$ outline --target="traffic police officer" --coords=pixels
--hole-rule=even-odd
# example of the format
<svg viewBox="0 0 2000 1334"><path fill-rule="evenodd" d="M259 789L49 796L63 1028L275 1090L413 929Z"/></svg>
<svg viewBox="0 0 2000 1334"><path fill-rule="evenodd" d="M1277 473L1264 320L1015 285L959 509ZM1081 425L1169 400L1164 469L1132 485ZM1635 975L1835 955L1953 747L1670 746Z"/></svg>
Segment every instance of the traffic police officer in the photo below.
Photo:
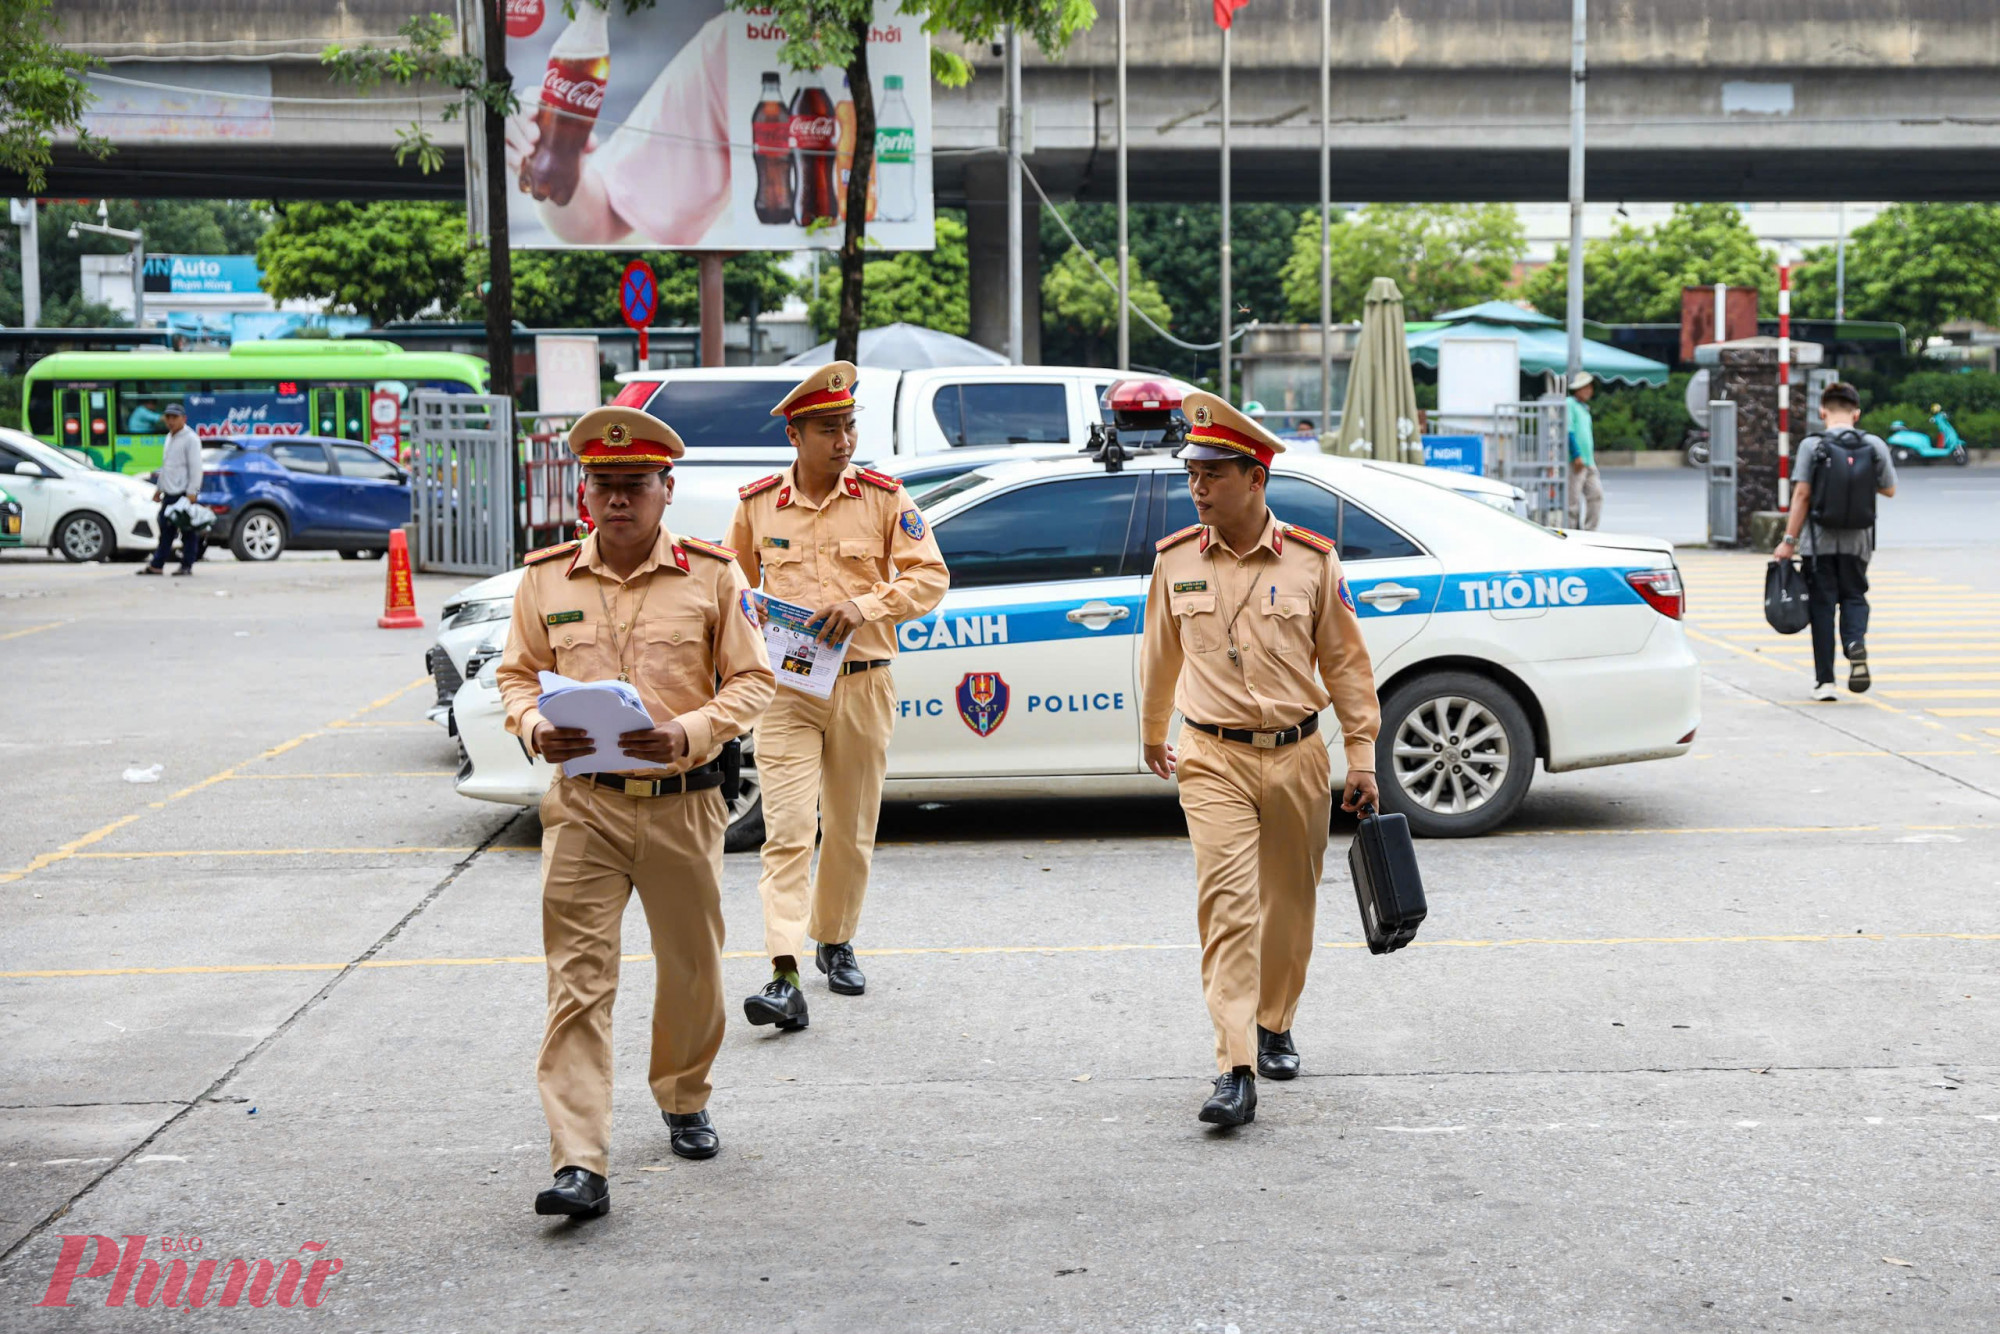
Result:
<svg viewBox="0 0 2000 1334"><path fill-rule="evenodd" d="M921 513L895 478L852 464L856 443L855 366L838 360L811 373L774 408L798 454L791 468L743 487L728 539L749 582L776 598L816 611L811 626L824 642L850 641L829 699L781 688L756 731L755 746L766 830L760 885L773 980L744 1003L749 1022L795 1032L809 1023L797 957L807 935L817 942L815 962L836 994L861 995L866 985L852 948L868 881L896 700L889 664L898 649L894 626L934 609L949 587L946 565ZM816 833L822 835L817 872L811 867Z"/></svg>
<svg viewBox="0 0 2000 1334"><path fill-rule="evenodd" d="M1142 661L1142 725L1145 763L1163 779L1176 773L1195 858L1204 991L1216 1035L1218 1077L1198 1119L1226 1127L1255 1120L1255 1074L1290 1080L1300 1062L1290 1032L1312 951L1316 891L1327 845L1331 795L1328 749L1316 736L1320 712L1332 703L1343 730L1346 773L1342 809L1352 811L1379 800L1374 771L1379 712L1370 662L1332 539L1277 519L1265 504L1268 469L1282 442L1212 393L1192 392L1184 399L1188 443L1180 452L1200 522L1161 539L1148 597ZM1168 722L1177 708L1184 718L1178 755L1168 743Z"/></svg>
<svg viewBox="0 0 2000 1334"><path fill-rule="evenodd" d="M594 752L586 730L555 727L540 714L538 672L551 671L582 681L622 680L633 684L656 726L622 735L620 749L649 763L640 770L558 777L541 803L544 938L549 1011L536 1074L550 1134L555 1184L536 1199L536 1213L594 1217L608 1211L607 1161L612 1115L611 1019L620 966L620 925L630 894L637 890L657 961L649 1080L678 1156L710 1158L719 1144L707 1111L709 1070L723 1037L721 873L726 814L718 755L725 743L751 729L775 690L761 639L741 609L743 580L728 548L670 533L661 520L672 493L671 465L685 450L674 430L636 409L606 405L578 418L567 443L584 468L586 501L597 526L589 536L530 554L498 675L510 730L541 758L555 764Z"/></svg>

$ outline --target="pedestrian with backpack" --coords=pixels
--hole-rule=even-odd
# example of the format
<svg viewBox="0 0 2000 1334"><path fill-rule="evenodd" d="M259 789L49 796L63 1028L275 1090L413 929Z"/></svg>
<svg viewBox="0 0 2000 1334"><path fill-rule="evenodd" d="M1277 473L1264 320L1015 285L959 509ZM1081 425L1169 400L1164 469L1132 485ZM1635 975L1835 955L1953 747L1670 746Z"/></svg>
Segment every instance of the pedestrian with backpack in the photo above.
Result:
<svg viewBox="0 0 2000 1334"><path fill-rule="evenodd" d="M1837 618L1840 646L1850 664L1848 686L1853 693L1866 692L1872 683L1865 641L1869 615L1867 568L1875 547L1876 498L1895 495L1896 475L1886 442L1859 429L1859 392L1847 382L1836 382L1822 391L1821 412L1827 429L1802 441L1792 468L1793 487L1785 534L1772 555L1782 561L1797 553L1807 585L1815 671L1812 699L1824 702L1836 699L1833 653Z"/></svg>

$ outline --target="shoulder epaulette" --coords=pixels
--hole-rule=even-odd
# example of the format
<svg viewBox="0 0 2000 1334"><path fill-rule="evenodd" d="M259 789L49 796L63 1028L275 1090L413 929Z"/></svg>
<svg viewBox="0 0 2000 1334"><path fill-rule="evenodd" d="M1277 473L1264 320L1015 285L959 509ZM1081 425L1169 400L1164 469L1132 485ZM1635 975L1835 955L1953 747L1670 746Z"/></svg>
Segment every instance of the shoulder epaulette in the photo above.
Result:
<svg viewBox="0 0 2000 1334"><path fill-rule="evenodd" d="M527 554L523 560L523 566L531 566L575 552L581 545L581 540L572 540L538 549Z"/></svg>
<svg viewBox="0 0 2000 1334"><path fill-rule="evenodd" d="M1285 526L1286 534L1323 553L1333 553L1335 546L1334 541L1315 531L1298 526L1289 524Z"/></svg>
<svg viewBox="0 0 2000 1334"><path fill-rule="evenodd" d="M685 548L725 561L735 561L737 553L729 547L692 537L683 537L678 540Z"/></svg>
<svg viewBox="0 0 2000 1334"><path fill-rule="evenodd" d="M779 484L783 479L783 473L767 476L747 484L739 488L739 499L747 500Z"/></svg>
<svg viewBox="0 0 2000 1334"><path fill-rule="evenodd" d="M893 492L901 486L899 479L868 468L858 468L855 473L858 478L884 490Z"/></svg>
<svg viewBox="0 0 2000 1334"><path fill-rule="evenodd" d="M1203 525L1197 523L1162 538L1156 544L1156 551L1164 551L1202 531Z"/></svg>

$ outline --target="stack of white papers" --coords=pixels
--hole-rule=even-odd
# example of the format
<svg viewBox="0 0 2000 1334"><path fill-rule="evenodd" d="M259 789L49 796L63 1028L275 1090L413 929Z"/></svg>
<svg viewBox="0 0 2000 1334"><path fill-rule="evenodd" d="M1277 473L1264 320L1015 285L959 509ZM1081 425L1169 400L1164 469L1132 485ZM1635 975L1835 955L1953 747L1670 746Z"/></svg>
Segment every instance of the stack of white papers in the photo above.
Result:
<svg viewBox="0 0 2000 1334"><path fill-rule="evenodd" d="M592 754L563 763L566 777L599 772L652 769L661 767L657 762L628 756L619 747L619 738L626 733L651 729L656 726L632 684L619 680L580 682L546 670L538 674L543 692L536 703L544 717L554 726L586 730L595 748Z"/></svg>

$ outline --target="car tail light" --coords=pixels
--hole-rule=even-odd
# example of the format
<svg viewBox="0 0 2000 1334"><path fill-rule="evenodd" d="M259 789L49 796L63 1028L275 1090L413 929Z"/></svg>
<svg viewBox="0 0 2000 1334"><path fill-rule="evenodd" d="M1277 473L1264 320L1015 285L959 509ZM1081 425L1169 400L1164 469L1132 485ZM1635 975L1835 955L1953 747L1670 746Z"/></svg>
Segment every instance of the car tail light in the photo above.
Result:
<svg viewBox="0 0 2000 1334"><path fill-rule="evenodd" d="M207 506L213 513L219 516L226 514L230 511L231 507L228 503L208 503Z"/></svg>
<svg viewBox="0 0 2000 1334"><path fill-rule="evenodd" d="M643 409L658 388L657 382L640 380L626 383L611 401L611 405L623 406Z"/></svg>
<svg viewBox="0 0 2000 1334"><path fill-rule="evenodd" d="M1681 619L1684 608L1684 593L1678 569L1671 567L1627 572L1626 580L1650 606L1663 615L1676 620Z"/></svg>
<svg viewBox="0 0 2000 1334"><path fill-rule="evenodd" d="M1681 738L1677 744L1688 744L1692 742L1696 735L1696 730L1692 730Z"/></svg>

